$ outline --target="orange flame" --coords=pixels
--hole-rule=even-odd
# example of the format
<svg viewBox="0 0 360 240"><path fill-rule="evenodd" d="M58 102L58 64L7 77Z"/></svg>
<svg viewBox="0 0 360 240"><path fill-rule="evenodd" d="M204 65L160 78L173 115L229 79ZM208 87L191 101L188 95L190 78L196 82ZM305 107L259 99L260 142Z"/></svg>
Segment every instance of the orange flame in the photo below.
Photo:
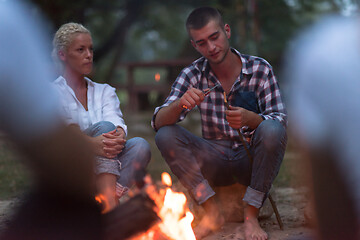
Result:
<svg viewBox="0 0 360 240"><path fill-rule="evenodd" d="M156 73L155 76L155 81L158 82L160 81L160 77L161 77L159 73Z"/></svg>
<svg viewBox="0 0 360 240"><path fill-rule="evenodd" d="M100 204L104 203L105 202L105 198L102 194L98 194L100 195L95 196L95 200Z"/></svg>
<svg viewBox="0 0 360 240"><path fill-rule="evenodd" d="M104 213L105 213L111 210L111 208L108 200L103 194L99 194L95 196L95 201L98 202L102 209L101 212Z"/></svg>
<svg viewBox="0 0 360 240"><path fill-rule="evenodd" d="M158 192L154 191L154 187L150 187L146 190L149 197L153 199L159 209L158 214L161 220L161 222L146 232L136 237L130 240L156 240L159 235L161 235L171 240L196 240L191 224L194 219L193 215L188 209L186 205L187 200L184 193L175 192L169 187L172 185L172 181L170 175L165 172L161 174L162 182L166 187L165 189L162 189Z"/></svg>
<svg viewBox="0 0 360 240"><path fill-rule="evenodd" d="M162 183L167 186L170 187L172 186L172 180L170 176L167 172L163 172L161 175Z"/></svg>

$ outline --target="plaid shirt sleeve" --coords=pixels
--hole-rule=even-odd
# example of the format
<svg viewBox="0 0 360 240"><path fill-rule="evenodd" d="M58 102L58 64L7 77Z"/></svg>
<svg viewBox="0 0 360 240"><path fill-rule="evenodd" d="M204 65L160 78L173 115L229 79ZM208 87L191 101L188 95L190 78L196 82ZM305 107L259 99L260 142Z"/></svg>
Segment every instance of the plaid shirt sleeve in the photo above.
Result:
<svg viewBox="0 0 360 240"><path fill-rule="evenodd" d="M266 79L261 83L259 95L259 103L261 111L260 115L265 119L271 119L278 120L285 127L287 127L287 114L285 106L282 99L278 83L274 74L271 68L270 69Z"/></svg>
<svg viewBox="0 0 360 240"><path fill-rule="evenodd" d="M197 83L196 76L198 72L197 70L191 67L187 67L182 70L173 84L169 95L166 99L163 105L160 106L155 109L151 122L151 125L155 131L159 130L155 128L155 119L157 114L161 108L168 106L175 101L181 98L186 91L187 91L190 86L196 87L198 85ZM182 121L190 110L186 109L184 109L180 116L179 121Z"/></svg>

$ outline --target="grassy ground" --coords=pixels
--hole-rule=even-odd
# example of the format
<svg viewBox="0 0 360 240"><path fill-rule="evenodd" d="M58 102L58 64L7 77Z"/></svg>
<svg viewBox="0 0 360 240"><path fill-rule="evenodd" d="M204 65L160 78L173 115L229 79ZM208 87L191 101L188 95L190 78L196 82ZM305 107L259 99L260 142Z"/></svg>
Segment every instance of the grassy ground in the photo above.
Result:
<svg viewBox="0 0 360 240"><path fill-rule="evenodd" d="M10 199L22 193L22 191L30 186L29 180L30 180L27 170L20 161L21 157L16 152L12 145L5 141L0 141L0 200ZM128 138L140 136L148 140L152 148L152 159L150 165L149 163L148 171L155 181L160 179L161 172L168 171L172 176L174 181L176 181L176 177L172 175L168 167L162 158L160 153L155 144L154 139L155 133L150 126L150 122L152 115L152 111L136 114L124 112L125 120L128 126L129 134ZM299 167L301 165L301 161L295 152L291 151L292 146L291 139L290 139L283 163L278 176L274 182L274 186L288 187L289 186L297 186L302 185L301 177L303 173ZM182 124L185 127L200 135L201 133L199 118L198 114L195 112L189 115Z"/></svg>

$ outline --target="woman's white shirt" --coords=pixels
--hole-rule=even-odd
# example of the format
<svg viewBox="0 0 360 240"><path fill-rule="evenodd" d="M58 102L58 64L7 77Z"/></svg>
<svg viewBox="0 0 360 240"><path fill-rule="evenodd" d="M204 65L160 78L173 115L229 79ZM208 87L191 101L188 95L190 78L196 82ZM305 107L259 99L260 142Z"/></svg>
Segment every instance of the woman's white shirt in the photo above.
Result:
<svg viewBox="0 0 360 240"><path fill-rule="evenodd" d="M127 127L124 121L120 106L120 102L114 88L107 84L96 83L85 77L87 84L87 104L88 110L86 110L77 98L72 88L67 83L64 77L60 76L53 82L59 91L62 104L62 114L64 119L67 124L75 124L79 125L80 129L83 130L87 129L91 125L100 121L107 121L112 122L115 126L119 126L124 129L126 136L127 134Z"/></svg>

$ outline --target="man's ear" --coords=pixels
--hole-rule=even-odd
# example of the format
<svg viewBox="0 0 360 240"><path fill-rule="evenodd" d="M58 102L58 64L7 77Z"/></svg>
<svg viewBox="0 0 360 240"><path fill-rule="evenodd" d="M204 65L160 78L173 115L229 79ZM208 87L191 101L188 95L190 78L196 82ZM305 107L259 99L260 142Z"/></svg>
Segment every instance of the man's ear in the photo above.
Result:
<svg viewBox="0 0 360 240"><path fill-rule="evenodd" d="M229 25L227 24L224 25L224 30L227 37L229 39L231 35L231 29Z"/></svg>
<svg viewBox="0 0 360 240"><path fill-rule="evenodd" d="M66 56L64 52L62 51L64 50L59 50L58 52L58 56L60 60L65 61L66 60Z"/></svg>

